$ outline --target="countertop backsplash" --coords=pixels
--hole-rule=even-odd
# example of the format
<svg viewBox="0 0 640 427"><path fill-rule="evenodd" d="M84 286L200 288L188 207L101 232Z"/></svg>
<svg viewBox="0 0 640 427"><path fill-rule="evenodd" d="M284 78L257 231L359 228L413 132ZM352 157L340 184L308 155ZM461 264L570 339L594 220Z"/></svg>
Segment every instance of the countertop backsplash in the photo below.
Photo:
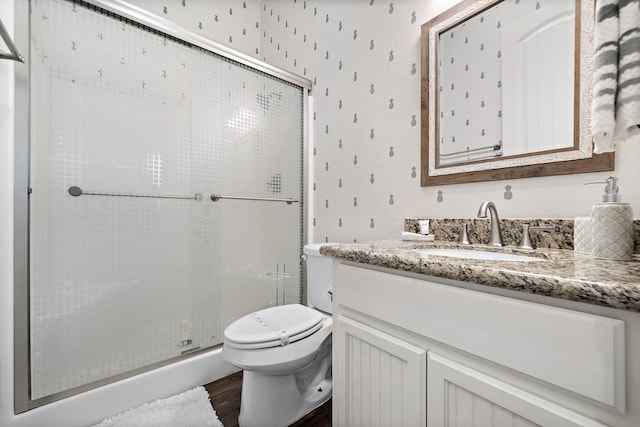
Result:
<svg viewBox="0 0 640 427"><path fill-rule="evenodd" d="M522 236L522 225L553 227L555 231L530 230L530 236L534 248L568 249L573 251L574 219L500 219L503 241L506 246L519 246ZM460 227L445 227L445 225L466 224L468 237L471 244L485 243L489 240L490 224L489 219L440 219L418 218L407 218L404 223L404 231L419 233L418 221L422 219L430 219L429 229L437 241L457 242L459 238ZM634 253L640 254L640 220L634 220Z"/></svg>

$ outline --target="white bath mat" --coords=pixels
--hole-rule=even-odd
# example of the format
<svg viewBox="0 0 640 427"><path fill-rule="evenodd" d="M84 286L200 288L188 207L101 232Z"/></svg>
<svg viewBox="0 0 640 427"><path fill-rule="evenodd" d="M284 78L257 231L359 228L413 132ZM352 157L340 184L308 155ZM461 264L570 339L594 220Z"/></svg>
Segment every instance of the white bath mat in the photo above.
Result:
<svg viewBox="0 0 640 427"><path fill-rule="evenodd" d="M160 399L140 406L106 419L93 427L223 427L210 403L208 393L202 386L165 399Z"/></svg>

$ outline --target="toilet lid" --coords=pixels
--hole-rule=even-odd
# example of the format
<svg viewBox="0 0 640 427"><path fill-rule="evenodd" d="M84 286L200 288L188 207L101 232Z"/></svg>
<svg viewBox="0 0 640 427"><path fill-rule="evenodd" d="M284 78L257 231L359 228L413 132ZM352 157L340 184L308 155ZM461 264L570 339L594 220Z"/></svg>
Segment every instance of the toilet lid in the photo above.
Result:
<svg viewBox="0 0 640 427"><path fill-rule="evenodd" d="M309 336L321 328L324 317L322 313L300 304L291 304L269 308L249 314L235 321L225 329L224 334L226 342L236 348L257 349L286 345Z"/></svg>

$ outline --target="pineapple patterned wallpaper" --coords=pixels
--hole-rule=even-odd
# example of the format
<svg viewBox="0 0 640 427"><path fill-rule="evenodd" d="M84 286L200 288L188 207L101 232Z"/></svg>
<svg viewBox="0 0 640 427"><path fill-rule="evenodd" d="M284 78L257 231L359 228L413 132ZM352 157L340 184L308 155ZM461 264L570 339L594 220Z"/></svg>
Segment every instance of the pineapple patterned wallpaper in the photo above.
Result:
<svg viewBox="0 0 640 427"><path fill-rule="evenodd" d="M592 203L598 202L598 194L584 182L604 180L610 173L537 178L420 188L420 26L460 1L453 0L127 0L158 15L239 51L308 78L313 82L312 174L310 188L313 200L308 239L316 242L327 241L348 242L399 237L405 218L473 218L481 201L492 200L497 204L502 218L567 218L589 214ZM637 182L640 176L636 165L640 162L640 145L631 143L618 148L615 173L622 181ZM626 200L640 207L640 193L626 192ZM509 0L524 5L545 4L537 0Z"/></svg>
<svg viewBox="0 0 640 427"><path fill-rule="evenodd" d="M420 190L420 27L429 14L428 8L438 7L439 14L456 0L439 0L435 7L422 0L385 1L381 0L228 0L218 1L190 0L129 0L134 4L232 48L305 77L313 82L312 177L313 216L309 224L311 240L345 242L397 237L402 230L404 218L417 206L413 194ZM432 200L447 200L434 192Z"/></svg>
<svg viewBox="0 0 640 427"><path fill-rule="evenodd" d="M364 0L353 1L268 0L262 3L262 51L264 60L309 78L313 82L312 95L314 99L313 122L313 217L312 232L314 241L362 241L380 238L398 237L402 229L404 215L416 202L409 195L419 189L420 173L419 145L420 135L420 26L425 20L425 1L398 1Z"/></svg>
<svg viewBox="0 0 640 427"><path fill-rule="evenodd" d="M307 77L313 82L313 174L312 179L313 213L310 236L314 242L330 241L347 242L399 238L404 218L474 218L481 203L490 199L497 205L502 218L569 218L587 214L599 197L582 184L591 180L602 181L608 173L573 175L428 187L420 188L420 92L421 88L420 39L421 25L460 2L455 0L265 0L261 4L261 57L268 62ZM640 159L640 144L628 144L630 157L617 156L615 173L634 183L640 178L631 158ZM543 8L545 2L537 0L509 0L501 5L506 8ZM490 83L497 88L501 79L495 74ZM499 57L497 46L487 53ZM496 105L493 109L497 120L500 110ZM640 204L639 193L634 198Z"/></svg>
<svg viewBox="0 0 640 427"><path fill-rule="evenodd" d="M129 3L146 10L158 16L178 24L188 30L230 47L238 51L257 58L260 53L260 22L259 1L254 0L124 0Z"/></svg>

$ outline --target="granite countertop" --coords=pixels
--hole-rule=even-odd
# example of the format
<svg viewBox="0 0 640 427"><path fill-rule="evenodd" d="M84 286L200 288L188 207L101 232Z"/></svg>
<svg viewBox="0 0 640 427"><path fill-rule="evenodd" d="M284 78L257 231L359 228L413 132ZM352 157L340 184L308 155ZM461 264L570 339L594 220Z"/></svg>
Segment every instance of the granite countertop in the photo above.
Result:
<svg viewBox="0 0 640 427"><path fill-rule="evenodd" d="M446 242L416 242L397 240L384 240L362 243L327 245L320 248L320 254L359 263L473 283L488 286L524 292L619 309L640 312L640 255L635 254L632 261L623 262L602 259L565 249L538 249L531 251L517 249L513 246L498 248L485 245L464 246ZM540 262L502 261L466 259L432 255L424 256L410 250L424 248L449 248L503 252L545 258Z"/></svg>

